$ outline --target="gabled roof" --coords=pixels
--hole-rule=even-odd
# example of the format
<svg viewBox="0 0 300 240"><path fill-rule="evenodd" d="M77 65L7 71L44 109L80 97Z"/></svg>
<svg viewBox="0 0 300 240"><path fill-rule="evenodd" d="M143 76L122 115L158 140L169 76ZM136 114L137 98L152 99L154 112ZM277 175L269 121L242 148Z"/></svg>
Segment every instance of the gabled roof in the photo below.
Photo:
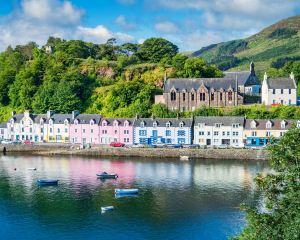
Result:
<svg viewBox="0 0 300 240"><path fill-rule="evenodd" d="M235 79L223 78L169 78L171 79L167 79L167 80L164 87L164 92L170 92L174 87L177 91L181 91L184 89L189 92L193 89L197 90L201 87L202 83L207 89L211 89L212 88L216 90L222 89L226 90L230 88L232 88L235 92L236 86L236 81Z"/></svg>
<svg viewBox="0 0 300 240"><path fill-rule="evenodd" d="M224 78L235 79L239 80L238 81L238 85L250 86L255 85L259 85L261 84L257 77L256 76L254 72L248 71L241 71L239 72L224 72Z"/></svg>
<svg viewBox="0 0 300 240"><path fill-rule="evenodd" d="M95 122L95 124L99 124L101 120L101 115L97 114L80 114L76 116L72 121L73 124L76 118L76 120L78 120L80 124L89 124L91 120L94 120Z"/></svg>
<svg viewBox="0 0 300 240"><path fill-rule="evenodd" d="M288 77L282 77L278 78L267 78L267 84L269 89L296 89L296 86L294 80Z"/></svg>
<svg viewBox="0 0 300 240"><path fill-rule="evenodd" d="M1 129L6 128L7 128L7 123L0 123L0 128L3 128Z"/></svg>
<svg viewBox="0 0 300 240"><path fill-rule="evenodd" d="M248 130L279 130L286 129L290 128L293 124L296 124L296 121L294 120L285 120L285 128L281 128L281 123L283 120L274 120L258 119L246 119L245 124L245 129ZM267 129L266 124L269 120L270 121L272 122L272 127ZM251 128L251 122L254 121L257 123L256 128Z"/></svg>
<svg viewBox="0 0 300 240"><path fill-rule="evenodd" d="M192 127L193 120L190 118L151 118L139 118L134 121L134 126L135 126L139 127L143 121L145 123L145 127L152 127L154 122L158 123L157 124L157 127L166 127L166 125L169 121L170 125L170 127L179 127L179 125L182 121L184 123L184 127Z"/></svg>
<svg viewBox="0 0 300 240"><path fill-rule="evenodd" d="M134 121L134 119L132 118L102 118L101 121L100 125L101 124L102 126L102 122L105 121L107 122L107 126L113 126L114 121L117 120L121 126L125 124L124 123L127 121L129 122L129 126L132 126Z"/></svg>
<svg viewBox="0 0 300 240"><path fill-rule="evenodd" d="M10 118L10 120L13 119L15 123L20 123L24 116L24 114L16 114Z"/></svg>
<svg viewBox="0 0 300 240"><path fill-rule="evenodd" d="M48 119L47 118L46 123L49 123L49 120L52 119L54 124L63 124L66 119L70 122L72 118L72 114L53 114L50 119Z"/></svg>
<svg viewBox="0 0 300 240"><path fill-rule="evenodd" d="M244 117L235 117L223 116L219 116L205 117L199 116L201 117L195 117L195 125L203 123L204 124L208 126L213 126L218 123L219 123L225 126L230 126L233 124L239 124L242 126L244 125L244 121L245 121Z"/></svg>

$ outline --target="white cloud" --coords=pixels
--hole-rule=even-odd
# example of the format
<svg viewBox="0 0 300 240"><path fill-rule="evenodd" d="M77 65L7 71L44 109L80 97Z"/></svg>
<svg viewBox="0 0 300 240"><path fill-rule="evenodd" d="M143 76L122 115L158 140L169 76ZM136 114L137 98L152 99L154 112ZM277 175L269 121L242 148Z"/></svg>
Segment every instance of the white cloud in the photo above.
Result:
<svg viewBox="0 0 300 240"><path fill-rule="evenodd" d="M178 28L177 27L173 22L167 21L162 21L164 22L159 22L155 24L155 27L156 31L161 32L159 33L169 34L178 32Z"/></svg>
<svg viewBox="0 0 300 240"><path fill-rule="evenodd" d="M136 25L132 23L128 22L128 21L125 16L121 15L117 17L115 21L115 23L122 27L123 29L128 30L132 30L136 28Z"/></svg>
<svg viewBox="0 0 300 240"><path fill-rule="evenodd" d="M133 37L127 34L120 32L113 32L104 26L103 25L99 25L93 28L84 26L82 23L82 18L84 14L83 10L75 7L70 1L54 0L22 0L19 8L14 10L11 14L0 18L0 50L4 50L9 45L14 46L20 44L25 44L30 41L34 41L38 44L41 45L45 44L49 36L53 36L68 39L81 39L87 41L98 43L106 42L109 38L113 37L122 42L133 41Z"/></svg>

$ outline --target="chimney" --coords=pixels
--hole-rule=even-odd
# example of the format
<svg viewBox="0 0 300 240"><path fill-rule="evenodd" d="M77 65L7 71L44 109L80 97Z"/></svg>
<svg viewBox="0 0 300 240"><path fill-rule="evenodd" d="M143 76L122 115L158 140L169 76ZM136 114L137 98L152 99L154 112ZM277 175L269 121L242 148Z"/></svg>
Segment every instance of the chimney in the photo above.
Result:
<svg viewBox="0 0 300 240"><path fill-rule="evenodd" d="M76 111L72 111L72 118L73 120L81 113L79 111L75 110Z"/></svg>
<svg viewBox="0 0 300 240"><path fill-rule="evenodd" d="M48 110L47 113L47 117L48 119L51 118L51 117L54 113L54 111Z"/></svg>
<svg viewBox="0 0 300 240"><path fill-rule="evenodd" d="M250 70L251 74L255 74L255 70L254 67L255 67L253 62L251 62L250 65Z"/></svg>
<svg viewBox="0 0 300 240"><path fill-rule="evenodd" d="M12 111L11 114L12 117L15 116L16 112L14 111Z"/></svg>

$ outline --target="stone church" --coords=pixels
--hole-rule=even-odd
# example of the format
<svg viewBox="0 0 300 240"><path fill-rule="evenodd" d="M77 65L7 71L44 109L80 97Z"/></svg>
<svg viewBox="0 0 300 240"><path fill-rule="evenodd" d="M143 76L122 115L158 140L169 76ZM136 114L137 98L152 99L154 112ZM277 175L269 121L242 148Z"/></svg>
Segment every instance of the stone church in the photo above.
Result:
<svg viewBox="0 0 300 240"><path fill-rule="evenodd" d="M224 77L220 78L171 78L167 79L165 75L164 86L164 90L163 95L155 96L155 103L161 103L166 105L170 110L189 111L193 111L201 106L214 107L235 106L244 104L244 96L247 95L260 94L260 83L256 76L253 62L250 66L250 71L234 72L224 72Z"/></svg>

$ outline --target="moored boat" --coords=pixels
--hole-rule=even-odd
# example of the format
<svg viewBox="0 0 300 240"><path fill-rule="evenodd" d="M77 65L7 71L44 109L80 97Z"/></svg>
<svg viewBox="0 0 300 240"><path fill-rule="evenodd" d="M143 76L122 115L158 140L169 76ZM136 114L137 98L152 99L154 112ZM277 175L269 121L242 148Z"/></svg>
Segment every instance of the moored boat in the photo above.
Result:
<svg viewBox="0 0 300 240"><path fill-rule="evenodd" d="M101 212L104 213L108 211L110 211L114 210L114 207L112 206L104 206L106 207L101 207Z"/></svg>
<svg viewBox="0 0 300 240"><path fill-rule="evenodd" d="M41 180L37 180L37 184L40 186L54 186L58 185L58 181L60 180L47 180L39 179Z"/></svg>
<svg viewBox="0 0 300 240"><path fill-rule="evenodd" d="M118 175L116 174L109 174L105 172L101 172L103 173L96 174L98 178L103 179L114 179L118 178Z"/></svg>
<svg viewBox="0 0 300 240"><path fill-rule="evenodd" d="M184 161L188 161L190 159L189 156L180 156L180 160Z"/></svg>
<svg viewBox="0 0 300 240"><path fill-rule="evenodd" d="M34 171L38 169L36 168L27 168L27 170L34 170Z"/></svg>
<svg viewBox="0 0 300 240"><path fill-rule="evenodd" d="M137 189L115 189L115 194L122 195L122 194L127 195L131 195L138 194L139 190Z"/></svg>

